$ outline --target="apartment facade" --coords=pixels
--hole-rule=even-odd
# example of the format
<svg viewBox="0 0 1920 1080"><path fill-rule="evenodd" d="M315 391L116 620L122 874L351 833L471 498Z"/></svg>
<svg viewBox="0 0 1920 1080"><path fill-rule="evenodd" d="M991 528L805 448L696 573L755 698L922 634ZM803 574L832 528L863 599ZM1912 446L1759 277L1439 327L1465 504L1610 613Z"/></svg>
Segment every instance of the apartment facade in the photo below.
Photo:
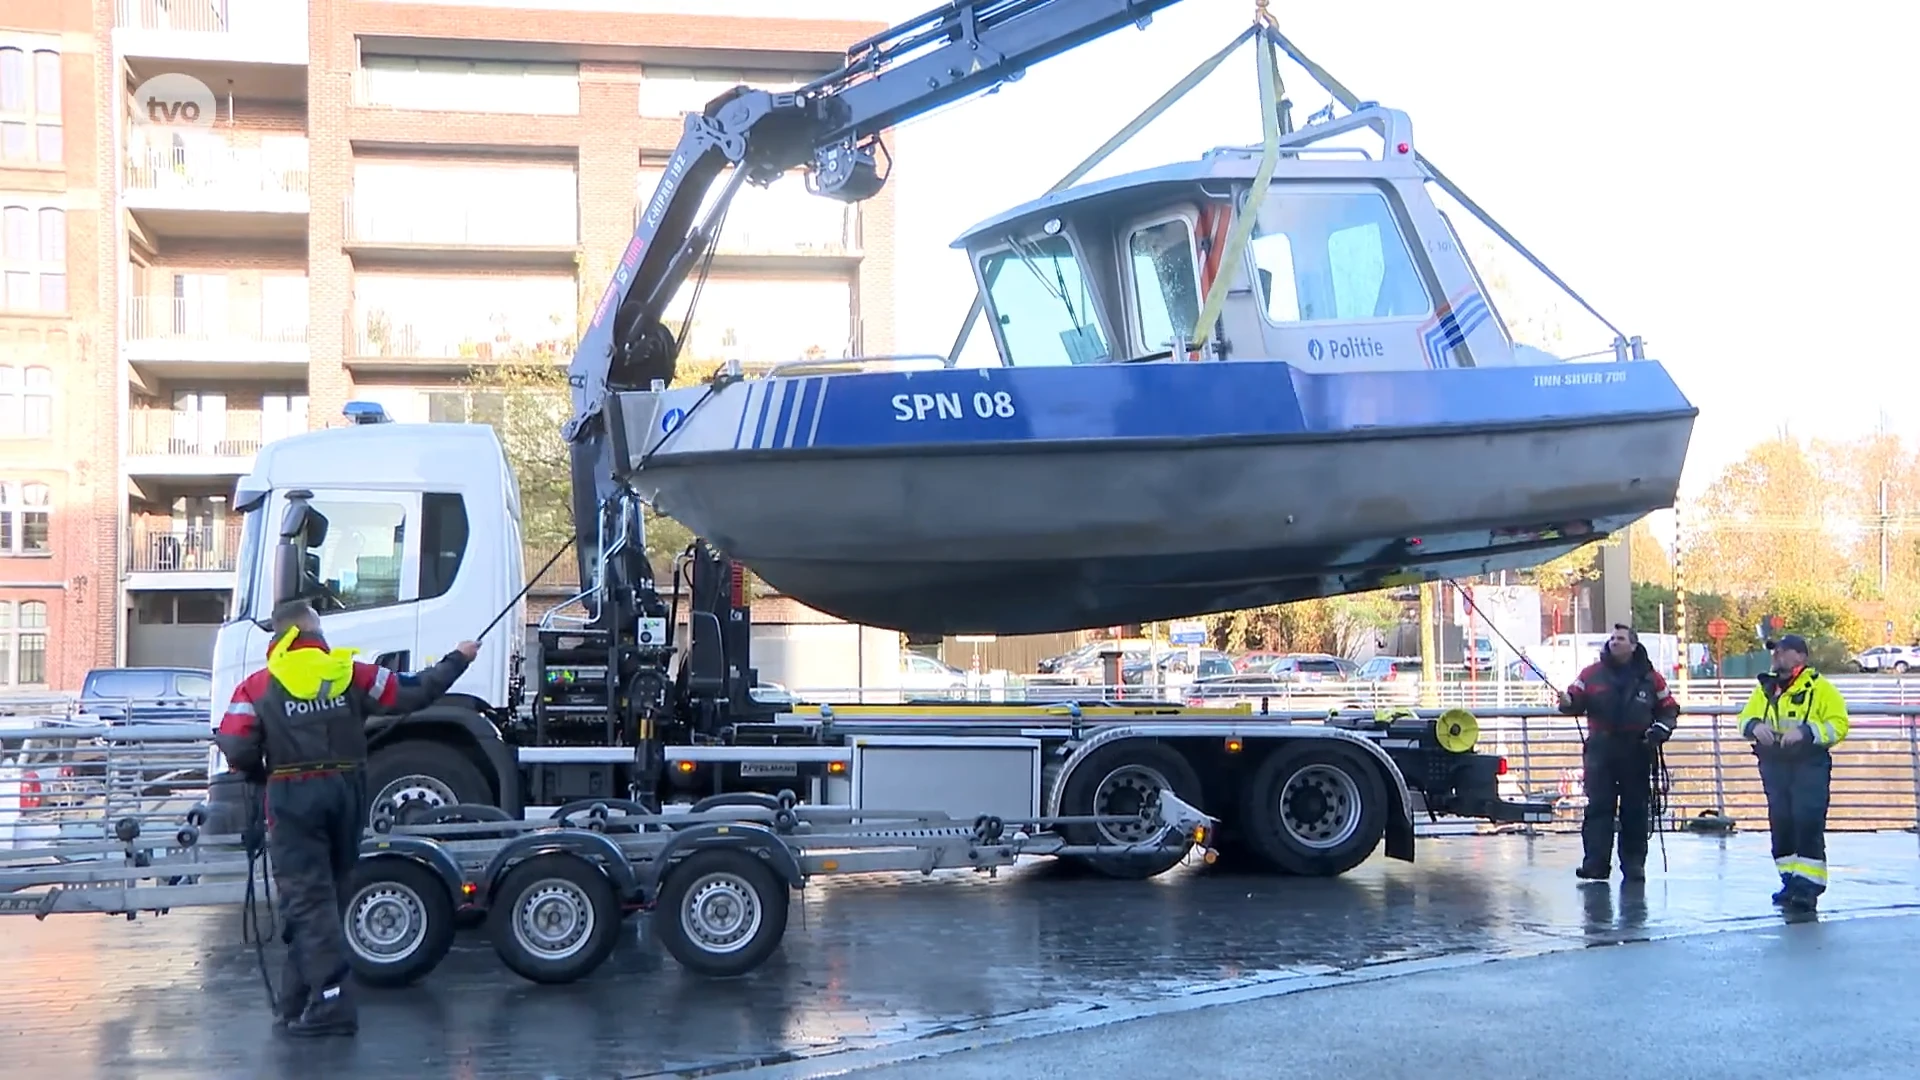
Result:
<svg viewBox="0 0 1920 1080"><path fill-rule="evenodd" d="M0 202L4 215L4 294L0 294L0 690L75 688L87 668L120 664L201 666L230 599L240 527L232 487L264 443L338 421L348 399L377 400L399 421L487 420L490 403L462 385L470 373L507 360L569 361L583 311L596 302L689 111L729 85L795 86L838 66L845 46L881 28L870 23L530 10L377 0L24 0L0 15ZM737 197L693 319L688 355L764 365L807 356L883 354L891 350L891 194L851 207L807 195L798 177Z"/></svg>

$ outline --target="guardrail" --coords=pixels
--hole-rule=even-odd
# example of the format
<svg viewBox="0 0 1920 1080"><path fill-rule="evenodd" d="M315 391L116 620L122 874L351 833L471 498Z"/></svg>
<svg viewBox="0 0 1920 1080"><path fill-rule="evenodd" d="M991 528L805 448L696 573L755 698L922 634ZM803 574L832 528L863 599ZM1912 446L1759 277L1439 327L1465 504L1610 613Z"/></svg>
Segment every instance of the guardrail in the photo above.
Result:
<svg viewBox="0 0 1920 1080"><path fill-rule="evenodd" d="M183 822L188 810L207 796L210 731L198 724L107 724L71 722L25 727L0 724L0 849L105 841L126 821L137 822L142 833L172 834Z"/></svg>

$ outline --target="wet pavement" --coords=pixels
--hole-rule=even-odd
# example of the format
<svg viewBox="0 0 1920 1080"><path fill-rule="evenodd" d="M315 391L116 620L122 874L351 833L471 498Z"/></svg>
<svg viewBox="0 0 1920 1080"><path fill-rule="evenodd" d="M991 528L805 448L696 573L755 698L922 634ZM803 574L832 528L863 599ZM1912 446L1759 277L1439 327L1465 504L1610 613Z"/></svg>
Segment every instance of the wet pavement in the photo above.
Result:
<svg viewBox="0 0 1920 1080"><path fill-rule="evenodd" d="M634 1077L700 1075L768 1065L791 1076L877 1063L873 1056L990 1038L993 1032L1073 1030L1108 1016L1133 1015L1492 955L1521 955L1720 929L1779 925L1767 895L1776 885L1764 836L1666 838L1671 867L1641 887L1577 883L1577 838L1502 836L1426 840L1417 866L1377 858L1340 880L1239 877L1193 867L1141 884L1081 878L1044 862L990 879L961 872L821 881L795 907L783 949L758 973L723 983L687 975L652 942L627 942L593 978L567 987L538 987L504 971L481 934L468 934L430 978L408 990L364 993L360 1038L304 1043L273 1036L252 949L241 945L238 909L186 911L135 921L80 915L6 922L7 978L0 986L0 1056L18 1076L208 1078L350 1074L362 1077ZM1920 845L1911 833L1834 835L1830 844L1835 880L1821 919L1920 908Z"/></svg>

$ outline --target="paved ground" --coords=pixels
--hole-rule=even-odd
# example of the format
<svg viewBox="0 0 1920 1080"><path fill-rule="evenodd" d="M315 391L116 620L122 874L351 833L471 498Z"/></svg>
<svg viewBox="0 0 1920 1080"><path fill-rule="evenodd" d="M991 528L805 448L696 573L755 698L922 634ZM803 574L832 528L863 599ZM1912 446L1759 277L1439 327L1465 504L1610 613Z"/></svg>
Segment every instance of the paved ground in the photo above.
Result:
<svg viewBox="0 0 1920 1080"><path fill-rule="evenodd" d="M1911 982L1913 957L1920 954L1920 918L1905 916L1793 925L1459 966L1355 985L1149 1018L840 1075L856 1080L990 1080L1128 1076L1258 1077L1276 1075L1277 1033L1313 1031L1313 1039L1285 1039L1285 1072L1328 1080L1506 1076L1585 1080L1661 1077L1731 1080L1789 1076L1801 1080L1908 1080L1920 1055L1920 1009L1872 1004ZM1381 1029L1354 1023L1355 1016L1391 1017L1391 1053L1381 1052ZM773 1069L740 1075L772 1080Z"/></svg>
<svg viewBox="0 0 1920 1080"><path fill-rule="evenodd" d="M715 983L686 975L652 943L628 943L593 979L567 987L535 987L504 971L481 938L465 941L430 979L407 991L366 994L361 1038L315 1046L272 1036L252 951L239 945L238 911L227 908L126 921L76 915L8 923L6 979L0 982L0 1059L21 1075L170 1079L353 1074L358 1077L630 1077L695 1075L790 1061L805 1064L796 1076L874 1064L889 1056L1086 1026L1100 1020L1345 981L1407 965L1543 952L1707 930L1780 924L1766 897L1775 884L1763 837L1668 837L1672 869L1640 888L1577 884L1574 837L1485 837L1428 841L1417 867L1378 858L1339 881L1249 878L1182 870L1145 884L1076 879L1045 863L991 881L961 872L934 877L850 879L814 887L795 909L785 947L766 968L743 980ZM1837 878L1821 919L1920 907L1920 848L1911 834L1835 836L1832 857Z"/></svg>

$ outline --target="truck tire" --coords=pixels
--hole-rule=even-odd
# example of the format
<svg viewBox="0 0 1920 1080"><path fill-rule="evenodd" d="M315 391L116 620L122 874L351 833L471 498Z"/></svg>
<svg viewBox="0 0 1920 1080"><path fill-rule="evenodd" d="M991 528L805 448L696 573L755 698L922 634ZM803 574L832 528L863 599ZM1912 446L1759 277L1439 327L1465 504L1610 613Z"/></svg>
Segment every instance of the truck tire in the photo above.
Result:
<svg viewBox="0 0 1920 1080"><path fill-rule="evenodd" d="M412 860L391 856L360 859L350 874L342 892L347 898L342 918L350 967L360 981L376 987L408 986L431 971L447 955L456 934L454 901L446 885L437 875Z"/></svg>
<svg viewBox="0 0 1920 1080"><path fill-rule="evenodd" d="M1244 788L1238 825L1252 853L1278 871L1303 876L1336 877L1350 870L1369 858L1384 836L1389 806L1388 793L1380 766L1360 751L1328 739L1299 739L1281 743L1262 763Z"/></svg>
<svg viewBox="0 0 1920 1080"><path fill-rule="evenodd" d="M498 805L496 797L481 770L457 748L433 741L409 740L374 750L368 766L369 823L383 801L393 807L395 824L415 824L414 818L442 807L460 804Z"/></svg>
<svg viewBox="0 0 1920 1080"><path fill-rule="evenodd" d="M736 848L710 848L692 853L669 870L654 907L655 930L665 948L681 965L698 974L713 977L731 977L748 973L763 964L781 943L788 920L789 888L763 860Z"/></svg>
<svg viewBox="0 0 1920 1080"><path fill-rule="evenodd" d="M1176 795L1194 806L1202 806L1201 784L1193 768L1176 749L1148 739L1125 739L1099 749L1082 761L1070 774L1059 804L1059 815L1135 814L1157 789L1170 786ZM1075 861L1104 876L1126 880L1143 880L1163 873L1181 862L1192 844L1184 842L1178 846L1135 854L1075 857ZM1116 845L1152 841L1157 829L1127 825L1072 825L1061 830L1070 843L1078 845Z"/></svg>
<svg viewBox="0 0 1920 1080"><path fill-rule="evenodd" d="M545 984L570 983L591 973L605 961L617 944L623 913L616 890L602 870L577 855L559 852L534 857L513 867L490 892L488 932L497 954L510 969L528 980Z"/></svg>

